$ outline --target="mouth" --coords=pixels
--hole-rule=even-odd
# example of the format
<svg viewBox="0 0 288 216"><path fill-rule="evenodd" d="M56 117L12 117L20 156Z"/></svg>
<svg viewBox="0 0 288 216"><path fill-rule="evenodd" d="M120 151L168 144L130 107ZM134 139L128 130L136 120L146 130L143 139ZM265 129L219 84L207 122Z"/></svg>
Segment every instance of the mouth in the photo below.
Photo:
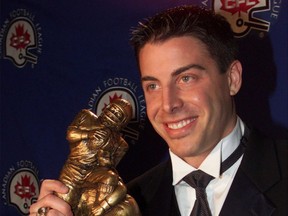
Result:
<svg viewBox="0 0 288 216"><path fill-rule="evenodd" d="M196 117L188 119L185 120L182 120L178 122L172 123L167 123L167 127L170 129L177 130L175 129L180 129L195 121L196 119Z"/></svg>

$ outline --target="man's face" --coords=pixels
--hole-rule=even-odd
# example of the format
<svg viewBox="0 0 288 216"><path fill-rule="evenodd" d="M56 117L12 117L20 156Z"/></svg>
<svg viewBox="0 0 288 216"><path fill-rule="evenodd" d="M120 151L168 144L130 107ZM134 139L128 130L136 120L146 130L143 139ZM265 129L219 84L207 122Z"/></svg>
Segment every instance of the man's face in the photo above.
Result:
<svg viewBox="0 0 288 216"><path fill-rule="evenodd" d="M233 101L231 96L237 93L241 85L241 64L238 62L232 64L225 74L221 74L216 63L209 54L204 44L196 38L186 36L173 38L163 42L146 44L140 51L139 56L139 60L142 83L147 105L147 115L153 126L158 133L168 144L172 152L191 164L200 164L218 142L234 128L236 121L236 116Z"/></svg>

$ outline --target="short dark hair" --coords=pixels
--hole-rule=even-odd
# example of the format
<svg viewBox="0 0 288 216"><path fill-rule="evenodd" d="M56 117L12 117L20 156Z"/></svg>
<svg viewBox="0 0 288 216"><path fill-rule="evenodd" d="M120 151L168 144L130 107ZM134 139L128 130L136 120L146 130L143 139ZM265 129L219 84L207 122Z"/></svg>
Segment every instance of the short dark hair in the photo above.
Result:
<svg viewBox="0 0 288 216"><path fill-rule="evenodd" d="M238 51L237 45L230 25L223 16L216 14L210 10L196 6L179 6L174 8L166 10L152 17L146 19L138 24L136 28L132 29L132 34L130 41L133 46L138 65L139 61L138 56L141 49L147 43L163 42L168 39L176 37L187 36L191 36L197 38L205 44L211 56L216 62L219 68L220 72L225 73L231 63L237 59Z"/></svg>

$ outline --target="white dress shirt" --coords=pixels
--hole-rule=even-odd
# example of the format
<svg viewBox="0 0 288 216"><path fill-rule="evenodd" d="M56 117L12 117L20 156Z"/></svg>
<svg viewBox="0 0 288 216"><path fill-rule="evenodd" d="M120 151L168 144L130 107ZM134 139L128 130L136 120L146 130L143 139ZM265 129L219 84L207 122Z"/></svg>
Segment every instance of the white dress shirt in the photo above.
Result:
<svg viewBox="0 0 288 216"><path fill-rule="evenodd" d="M202 170L215 178L210 182L206 188L206 192L209 205L212 215L215 216L219 215L219 214L224 202L241 161L243 156L242 156L227 170L220 176L220 167L222 162L238 147L241 138L244 133L244 125L240 118L238 117L236 125L232 132L224 138L219 142L205 159L202 163L198 169ZM173 153L174 152L169 151L171 157L173 174L173 183L178 204L181 216L190 216L196 197L195 189L190 186L184 181L181 180L188 174L196 169L184 161Z"/></svg>

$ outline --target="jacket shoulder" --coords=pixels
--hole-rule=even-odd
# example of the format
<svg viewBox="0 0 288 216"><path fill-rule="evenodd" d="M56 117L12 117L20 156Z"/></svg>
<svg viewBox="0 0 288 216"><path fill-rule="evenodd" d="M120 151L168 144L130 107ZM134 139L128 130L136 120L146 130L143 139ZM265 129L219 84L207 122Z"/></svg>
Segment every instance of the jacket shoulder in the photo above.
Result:
<svg viewBox="0 0 288 216"><path fill-rule="evenodd" d="M149 170L143 174L129 182L126 186L127 186L128 192L132 197L134 197L138 204L141 210L145 210L149 208L148 206L151 206L151 203L154 203L155 197L159 196L157 194L161 188L165 188L166 192L169 193L170 186L172 189L172 172L171 161L169 160L164 162L163 162Z"/></svg>
<svg viewBox="0 0 288 216"><path fill-rule="evenodd" d="M157 179L159 180L161 176L163 176L165 171L166 171L171 167L171 163L170 160L161 163L150 169L141 175L137 177L130 181L127 185L129 191L132 190L132 191L136 189L134 188L141 188L144 190L145 187L149 187L147 188L149 189L150 184L155 184ZM169 166L170 164L170 167Z"/></svg>

